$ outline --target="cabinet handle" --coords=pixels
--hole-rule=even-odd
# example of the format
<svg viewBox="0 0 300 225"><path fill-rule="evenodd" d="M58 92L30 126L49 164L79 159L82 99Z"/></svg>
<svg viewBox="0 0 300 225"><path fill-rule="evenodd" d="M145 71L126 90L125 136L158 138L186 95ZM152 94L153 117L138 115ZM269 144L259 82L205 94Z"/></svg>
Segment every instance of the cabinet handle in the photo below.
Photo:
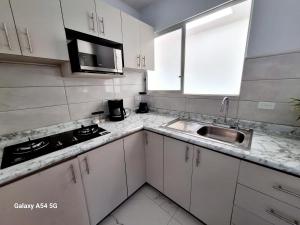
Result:
<svg viewBox="0 0 300 225"><path fill-rule="evenodd" d="M142 57L143 61L143 66L145 69L146 65L146 57L144 56Z"/></svg>
<svg viewBox="0 0 300 225"><path fill-rule="evenodd" d="M7 24L3 22L3 27L5 34L8 46L11 51L12 49L9 37L8 31L6 25Z"/></svg>
<svg viewBox="0 0 300 225"><path fill-rule="evenodd" d="M137 65L139 69L141 66L141 56L139 54L137 57Z"/></svg>
<svg viewBox="0 0 300 225"><path fill-rule="evenodd" d="M148 145L148 135L145 131L145 144Z"/></svg>
<svg viewBox="0 0 300 225"><path fill-rule="evenodd" d="M105 30L104 19L105 18L101 17L101 20L98 16L98 20L101 25L102 29L102 31L100 28L100 34L101 32L104 36L105 34Z"/></svg>
<svg viewBox="0 0 300 225"><path fill-rule="evenodd" d="M189 146L186 146L185 157L185 161L186 163L189 159Z"/></svg>
<svg viewBox="0 0 300 225"><path fill-rule="evenodd" d="M296 197L299 198L300 198L300 194L294 193L296 192L291 191L286 188L285 188L281 185L274 185L273 188L274 189L278 191L283 192Z"/></svg>
<svg viewBox="0 0 300 225"><path fill-rule="evenodd" d="M90 171L87 157L85 157L84 160L86 168L87 175L88 174L90 174Z"/></svg>
<svg viewBox="0 0 300 225"><path fill-rule="evenodd" d="M94 31L96 31L95 22L94 12L92 12L91 15L88 13L88 17L90 18L92 22L92 26L91 30Z"/></svg>
<svg viewBox="0 0 300 225"><path fill-rule="evenodd" d="M272 216L285 222L292 225L299 225L299 222L296 220L289 218L286 217L282 215L277 211L273 209L267 209L266 212Z"/></svg>
<svg viewBox="0 0 300 225"><path fill-rule="evenodd" d="M71 170L73 183L74 182L76 185L77 181L76 176L73 164L71 164L70 168Z"/></svg>
<svg viewBox="0 0 300 225"><path fill-rule="evenodd" d="M31 45L31 40L29 32L29 29L27 28L26 27L25 32L27 38L28 44L28 48L31 54L32 52L33 54L32 43Z"/></svg>
<svg viewBox="0 0 300 225"><path fill-rule="evenodd" d="M198 148L197 152L196 163L196 167L199 167L200 163L200 151Z"/></svg>

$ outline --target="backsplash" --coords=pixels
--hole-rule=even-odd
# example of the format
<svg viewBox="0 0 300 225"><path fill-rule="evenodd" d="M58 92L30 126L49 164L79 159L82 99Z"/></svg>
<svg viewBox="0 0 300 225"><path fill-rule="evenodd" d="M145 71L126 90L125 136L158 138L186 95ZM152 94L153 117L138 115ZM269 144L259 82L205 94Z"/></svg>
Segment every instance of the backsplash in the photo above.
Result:
<svg viewBox="0 0 300 225"><path fill-rule="evenodd" d="M142 72L130 71L125 71L126 77L122 78L107 79L93 78L82 78L62 77L60 67L56 66L33 65L25 64L0 63L0 134L4 134L22 130L27 130L79 119L90 117L92 112L102 110L107 111L107 99L120 98L124 98L124 106L133 109L138 105L138 92L144 91L144 75Z"/></svg>
<svg viewBox="0 0 300 225"><path fill-rule="evenodd" d="M230 97L229 117L253 121L275 124L294 126L300 127L300 121L296 121L297 115L290 101L291 97L300 97L300 53L291 53L266 57L246 59L245 63L240 95L239 97ZM165 93L153 92L144 97L152 109L161 110L166 110L193 113L211 116L220 116L220 106L223 96L186 96L179 93ZM268 102L275 103L274 110L257 108L259 102Z"/></svg>

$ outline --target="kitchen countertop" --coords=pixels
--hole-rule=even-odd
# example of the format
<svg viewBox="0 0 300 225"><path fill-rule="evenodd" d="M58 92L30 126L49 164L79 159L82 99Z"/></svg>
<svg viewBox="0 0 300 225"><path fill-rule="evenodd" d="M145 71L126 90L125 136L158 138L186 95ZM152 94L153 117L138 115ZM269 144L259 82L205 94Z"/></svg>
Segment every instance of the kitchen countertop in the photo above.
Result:
<svg viewBox="0 0 300 225"><path fill-rule="evenodd" d="M263 165L272 168L300 177L300 139L294 139L277 136L268 135L254 131L251 149L247 150L211 140L192 136L175 131L163 128L161 125L169 122L179 117L175 116L153 113L147 114L134 114L123 121L119 122L113 122L107 121L99 125L111 133L49 154L39 157L17 165L0 170L0 185L7 183L34 172L78 155L143 129L151 131L180 140L206 148L210 149ZM32 138L36 138L62 132L80 127L81 124L88 125L92 124L92 118L79 121L71 122L23 132L18 132L13 134L0 136L0 158L1 160L3 148L6 146L26 141L28 137Z"/></svg>

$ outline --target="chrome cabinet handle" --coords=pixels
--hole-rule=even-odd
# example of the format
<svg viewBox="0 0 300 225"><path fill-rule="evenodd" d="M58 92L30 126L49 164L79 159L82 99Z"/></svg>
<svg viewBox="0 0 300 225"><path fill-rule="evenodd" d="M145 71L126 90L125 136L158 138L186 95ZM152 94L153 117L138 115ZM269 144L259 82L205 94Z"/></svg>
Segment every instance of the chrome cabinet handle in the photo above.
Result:
<svg viewBox="0 0 300 225"><path fill-rule="evenodd" d="M144 56L142 57L143 61L143 67L146 67L146 57Z"/></svg>
<svg viewBox="0 0 300 225"><path fill-rule="evenodd" d="M104 23L104 19L102 16L100 20L100 17L98 17L98 23L101 24L102 29L102 31L100 27L99 29L101 34L102 33L104 36L105 34L105 28Z"/></svg>
<svg viewBox="0 0 300 225"><path fill-rule="evenodd" d="M145 144L148 145L148 135L145 131Z"/></svg>
<svg viewBox="0 0 300 225"><path fill-rule="evenodd" d="M25 30L25 33L27 37L28 45L29 47L28 48L31 54L32 52L33 54L32 43L31 45L31 40L29 32L29 30L27 27Z"/></svg>
<svg viewBox="0 0 300 225"><path fill-rule="evenodd" d="M189 146L186 146L185 157L185 161L186 163L189 159Z"/></svg>
<svg viewBox="0 0 300 225"><path fill-rule="evenodd" d="M197 152L196 161L196 167L199 167L200 163L200 151L198 148Z"/></svg>
<svg viewBox="0 0 300 225"><path fill-rule="evenodd" d="M272 216L285 222L292 225L299 225L299 222L296 220L289 218L286 217L282 215L277 211L273 209L267 209L266 212Z"/></svg>
<svg viewBox="0 0 300 225"><path fill-rule="evenodd" d="M274 185L273 188L274 189L278 191L283 192L296 197L299 198L300 198L300 194L294 192L289 190L286 188L285 188L281 185Z"/></svg>
<svg viewBox="0 0 300 225"><path fill-rule="evenodd" d="M87 174L90 174L90 170L87 157L84 158L86 169Z"/></svg>
<svg viewBox="0 0 300 225"><path fill-rule="evenodd" d="M3 27L5 34L8 46L11 51L12 49L9 37L8 31L6 25L7 24L3 22Z"/></svg>
<svg viewBox="0 0 300 225"><path fill-rule="evenodd" d="M95 22L94 12L92 12L91 15L88 13L89 20L90 18L92 22L92 28L91 29L92 31L96 31Z"/></svg>
<svg viewBox="0 0 300 225"><path fill-rule="evenodd" d="M141 56L139 54L137 57L137 65L140 69L141 65Z"/></svg>
<svg viewBox="0 0 300 225"><path fill-rule="evenodd" d="M77 181L76 176L73 164L71 164L70 169L71 167L72 179L73 181L76 185Z"/></svg>

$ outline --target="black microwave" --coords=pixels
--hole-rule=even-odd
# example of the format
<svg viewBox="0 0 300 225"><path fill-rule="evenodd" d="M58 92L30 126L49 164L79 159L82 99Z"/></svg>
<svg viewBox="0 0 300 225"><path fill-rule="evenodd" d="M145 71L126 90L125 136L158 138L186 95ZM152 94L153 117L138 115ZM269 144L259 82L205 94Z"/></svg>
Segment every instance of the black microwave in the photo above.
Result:
<svg viewBox="0 0 300 225"><path fill-rule="evenodd" d="M68 45L71 67L73 73L75 72L104 73L108 73L123 74L123 54L121 49L119 49L89 42L78 39L73 39Z"/></svg>

